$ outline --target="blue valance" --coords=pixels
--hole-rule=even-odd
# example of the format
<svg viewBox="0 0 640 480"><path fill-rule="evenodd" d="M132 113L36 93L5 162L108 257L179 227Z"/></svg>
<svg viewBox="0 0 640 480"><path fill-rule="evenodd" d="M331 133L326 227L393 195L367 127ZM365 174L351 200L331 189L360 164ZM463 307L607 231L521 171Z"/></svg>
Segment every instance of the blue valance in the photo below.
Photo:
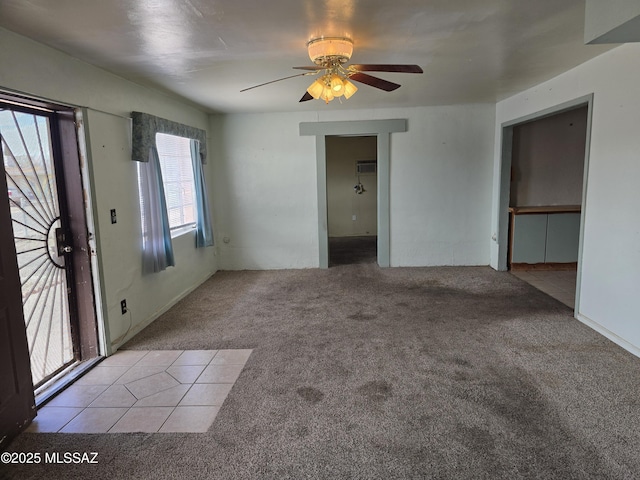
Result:
<svg viewBox="0 0 640 480"><path fill-rule="evenodd" d="M168 134L187 138L195 140L199 142L199 150L202 163L206 163L206 131L141 112L132 112L132 160L140 162L148 162L150 148L155 146L156 133Z"/></svg>

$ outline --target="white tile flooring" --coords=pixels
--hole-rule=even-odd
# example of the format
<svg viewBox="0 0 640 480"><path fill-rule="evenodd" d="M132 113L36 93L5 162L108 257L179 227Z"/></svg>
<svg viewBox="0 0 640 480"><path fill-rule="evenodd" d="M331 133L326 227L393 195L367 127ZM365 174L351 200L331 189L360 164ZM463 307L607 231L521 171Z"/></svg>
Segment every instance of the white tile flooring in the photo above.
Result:
<svg viewBox="0 0 640 480"><path fill-rule="evenodd" d="M189 351L175 350L153 351L122 350L106 359L40 409L35 420L26 432L91 433L158 432L206 432L212 424L220 408L253 350L205 350Z"/></svg>
<svg viewBox="0 0 640 480"><path fill-rule="evenodd" d="M576 280L577 274L576 270L561 270L557 271L547 270L512 270L511 273L517 277L525 281L533 286L563 303L573 309L575 305Z"/></svg>

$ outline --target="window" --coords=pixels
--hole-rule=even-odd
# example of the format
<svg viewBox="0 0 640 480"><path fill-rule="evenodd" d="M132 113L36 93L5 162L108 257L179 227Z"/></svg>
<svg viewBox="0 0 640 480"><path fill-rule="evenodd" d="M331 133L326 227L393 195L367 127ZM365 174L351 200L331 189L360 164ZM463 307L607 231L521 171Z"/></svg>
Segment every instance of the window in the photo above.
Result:
<svg viewBox="0 0 640 480"><path fill-rule="evenodd" d="M194 178L190 147L190 139L167 134L156 133L156 143L162 176L168 216L172 237L179 235L186 229L195 228L197 217ZM141 206L144 200L140 195ZM144 217L144 208L141 208L142 213ZM145 225L144 218L142 224Z"/></svg>
<svg viewBox="0 0 640 480"><path fill-rule="evenodd" d="M189 139L166 134L157 133L156 141L163 179L170 227L172 231L186 227L194 227L196 221L194 176L193 171Z"/></svg>

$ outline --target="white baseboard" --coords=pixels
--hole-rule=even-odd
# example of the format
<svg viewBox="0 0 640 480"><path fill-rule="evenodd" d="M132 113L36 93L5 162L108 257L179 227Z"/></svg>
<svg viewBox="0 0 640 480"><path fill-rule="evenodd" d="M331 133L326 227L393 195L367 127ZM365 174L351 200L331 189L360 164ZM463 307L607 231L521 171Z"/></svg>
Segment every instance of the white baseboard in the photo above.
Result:
<svg viewBox="0 0 640 480"><path fill-rule="evenodd" d="M192 286L175 297L161 308L155 312L148 318L132 327L130 331L126 334L125 338L118 342L111 344L111 355L115 353L123 345L141 331L152 323L163 314L165 313L181 300L191 293L218 272L217 271L212 274L209 274L193 284Z"/></svg>
<svg viewBox="0 0 640 480"><path fill-rule="evenodd" d="M576 314L577 319L594 330L637 357L640 357L640 347L634 345L591 319L581 314Z"/></svg>

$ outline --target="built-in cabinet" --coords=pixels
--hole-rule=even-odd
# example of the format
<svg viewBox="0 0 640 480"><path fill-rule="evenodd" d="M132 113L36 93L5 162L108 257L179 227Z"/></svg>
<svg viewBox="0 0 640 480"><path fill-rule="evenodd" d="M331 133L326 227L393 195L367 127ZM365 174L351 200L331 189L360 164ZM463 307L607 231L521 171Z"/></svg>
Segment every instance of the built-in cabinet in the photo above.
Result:
<svg viewBox="0 0 640 480"><path fill-rule="evenodd" d="M510 207L510 264L543 264L574 263L578 261L578 255L580 228L580 206L555 206L551 207Z"/></svg>

